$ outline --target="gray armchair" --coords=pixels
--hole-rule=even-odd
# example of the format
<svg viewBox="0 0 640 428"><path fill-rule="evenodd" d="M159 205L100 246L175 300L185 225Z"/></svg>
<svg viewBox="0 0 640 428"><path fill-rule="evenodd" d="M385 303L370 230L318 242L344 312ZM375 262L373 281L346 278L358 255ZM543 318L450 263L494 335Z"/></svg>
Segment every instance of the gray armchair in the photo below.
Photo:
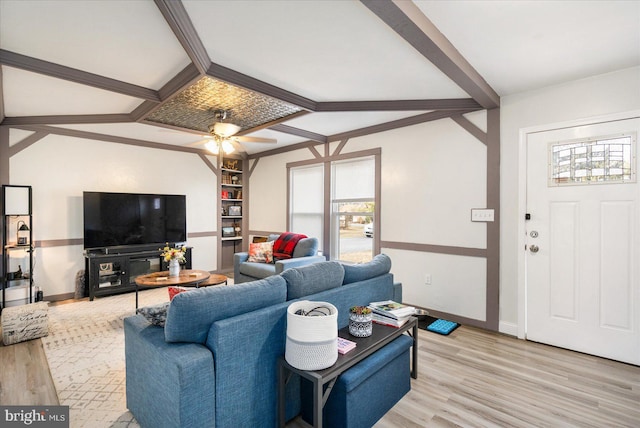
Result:
<svg viewBox="0 0 640 428"><path fill-rule="evenodd" d="M247 262L249 255L247 252L234 253L234 283L236 284L260 279L279 274L288 268L298 267L327 260L325 257L317 255L318 247L318 242L317 238L304 238L299 241L295 247L293 253L292 258L275 261L275 263L263 263ZM269 235L268 241L274 241L279 235Z"/></svg>

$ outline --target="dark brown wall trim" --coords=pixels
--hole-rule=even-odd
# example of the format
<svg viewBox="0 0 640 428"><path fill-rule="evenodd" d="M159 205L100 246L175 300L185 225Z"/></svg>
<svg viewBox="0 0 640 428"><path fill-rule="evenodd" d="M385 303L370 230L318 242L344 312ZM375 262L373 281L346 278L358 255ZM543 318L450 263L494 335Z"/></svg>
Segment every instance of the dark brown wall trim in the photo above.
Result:
<svg viewBox="0 0 640 428"><path fill-rule="evenodd" d="M213 173L213 174L217 176L218 172L217 167L203 154L199 154L199 156L208 167Z"/></svg>
<svg viewBox="0 0 640 428"><path fill-rule="evenodd" d="M9 131L9 127L5 126L0 126L0 184L10 184L10 150Z"/></svg>
<svg viewBox="0 0 640 428"><path fill-rule="evenodd" d="M35 241L35 247L40 248L60 247L65 246L83 245L85 241L81 238L73 238L71 239L61 239L43 240ZM206 231L204 232L200 232L188 233L188 238L192 238L209 237L216 236L219 234L215 231Z"/></svg>
<svg viewBox="0 0 640 428"><path fill-rule="evenodd" d="M62 294L52 295L47 295L44 300L47 301L51 302L62 301L66 300L75 299L75 293L66 293Z"/></svg>
<svg viewBox="0 0 640 428"><path fill-rule="evenodd" d="M354 152L323 157L319 159L310 159L306 160L287 163L285 167L290 168L304 166L334 161L371 156L376 156L381 154L381 148L376 148Z"/></svg>
<svg viewBox="0 0 640 428"><path fill-rule="evenodd" d="M35 247L43 248L64 246L83 245L85 241L81 238L75 238L73 239L65 239L43 240L35 241Z"/></svg>
<svg viewBox="0 0 640 428"><path fill-rule="evenodd" d="M88 139L143 147L192 153L197 154L208 154L205 150L159 143L122 137L77 130L41 125L26 125L24 126L16 126L16 128L26 130L47 132L47 133L72 137Z"/></svg>
<svg viewBox="0 0 640 428"><path fill-rule="evenodd" d="M381 248L384 248L422 252L434 253L460 256L477 257L486 258L486 249L470 248L466 247L446 246L426 244L413 243L390 241L380 241Z"/></svg>
<svg viewBox="0 0 640 428"><path fill-rule="evenodd" d="M460 115L458 116L452 116L451 119L468 132L481 142L487 146L487 133L483 131L472 123L466 118Z"/></svg>
<svg viewBox="0 0 640 428"><path fill-rule="evenodd" d="M9 152L9 156L13 156L23 150L34 144L49 134L42 132L36 132L29 136L28 136L18 143L17 143L10 147Z"/></svg>
<svg viewBox="0 0 640 428"><path fill-rule="evenodd" d="M207 231L203 232L198 232L188 233L187 236L188 238L192 238L211 237L218 236L218 232L216 231Z"/></svg>

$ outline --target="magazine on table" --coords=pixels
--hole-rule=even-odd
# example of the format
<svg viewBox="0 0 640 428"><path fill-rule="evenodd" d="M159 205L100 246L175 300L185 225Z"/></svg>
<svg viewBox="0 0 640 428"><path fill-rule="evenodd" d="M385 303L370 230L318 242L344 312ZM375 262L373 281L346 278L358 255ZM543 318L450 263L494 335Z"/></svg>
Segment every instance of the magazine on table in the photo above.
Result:
<svg viewBox="0 0 640 428"><path fill-rule="evenodd" d="M415 307L407 305L390 300L375 302L371 302L368 306L372 309L373 313L392 318L398 319L411 316L415 313Z"/></svg>
<svg viewBox="0 0 640 428"><path fill-rule="evenodd" d="M356 347L356 343L347 339L346 339L339 337L337 339L338 347L338 351L340 354L344 354L350 351Z"/></svg>
<svg viewBox="0 0 640 428"><path fill-rule="evenodd" d="M393 327L398 328L405 324L410 318L410 316L408 316L397 319L373 313L372 316L372 321L378 324L389 326Z"/></svg>

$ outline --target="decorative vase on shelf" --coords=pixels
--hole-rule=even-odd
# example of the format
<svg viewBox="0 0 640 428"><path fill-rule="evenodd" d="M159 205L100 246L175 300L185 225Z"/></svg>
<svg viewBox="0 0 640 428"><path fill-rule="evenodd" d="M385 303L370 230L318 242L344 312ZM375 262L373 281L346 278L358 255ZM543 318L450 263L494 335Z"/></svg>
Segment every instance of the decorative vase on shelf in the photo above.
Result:
<svg viewBox="0 0 640 428"><path fill-rule="evenodd" d="M349 328L349 333L356 337L369 337L372 333L372 314L370 309L365 306L355 306L350 309Z"/></svg>
<svg viewBox="0 0 640 428"><path fill-rule="evenodd" d="M180 270L180 265L178 260L176 259L172 259L169 264L169 276L171 277L175 277L179 276Z"/></svg>

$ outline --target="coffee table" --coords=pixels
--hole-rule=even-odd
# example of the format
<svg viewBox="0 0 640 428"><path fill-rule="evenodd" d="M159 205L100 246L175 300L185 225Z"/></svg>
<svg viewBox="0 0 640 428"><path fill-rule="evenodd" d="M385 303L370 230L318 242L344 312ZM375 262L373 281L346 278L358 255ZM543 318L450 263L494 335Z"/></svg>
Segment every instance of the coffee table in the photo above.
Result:
<svg viewBox="0 0 640 428"><path fill-rule="evenodd" d="M223 275L212 275L207 271L186 269L188 270L181 270L178 276L173 277L169 276L169 271L163 271L137 276L135 280L136 286L136 310L138 307L138 293L140 287L162 287L176 285L198 287L226 283L227 277Z"/></svg>

